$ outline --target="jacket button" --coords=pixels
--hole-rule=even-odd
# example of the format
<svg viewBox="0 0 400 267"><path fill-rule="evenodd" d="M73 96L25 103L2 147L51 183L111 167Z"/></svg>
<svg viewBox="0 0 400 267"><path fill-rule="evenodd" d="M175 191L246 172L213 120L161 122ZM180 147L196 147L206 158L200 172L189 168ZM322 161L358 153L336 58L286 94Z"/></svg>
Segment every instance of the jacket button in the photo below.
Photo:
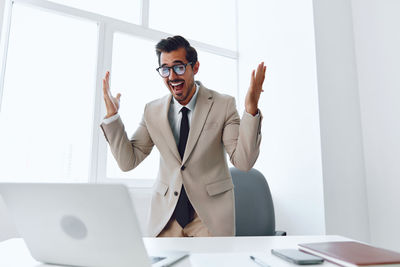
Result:
<svg viewBox="0 0 400 267"><path fill-rule="evenodd" d="M178 192L176 190L174 193L175 196L178 196Z"/></svg>
<svg viewBox="0 0 400 267"><path fill-rule="evenodd" d="M184 165L182 166L181 167L182 172L184 169L185 171L185 166Z"/></svg>

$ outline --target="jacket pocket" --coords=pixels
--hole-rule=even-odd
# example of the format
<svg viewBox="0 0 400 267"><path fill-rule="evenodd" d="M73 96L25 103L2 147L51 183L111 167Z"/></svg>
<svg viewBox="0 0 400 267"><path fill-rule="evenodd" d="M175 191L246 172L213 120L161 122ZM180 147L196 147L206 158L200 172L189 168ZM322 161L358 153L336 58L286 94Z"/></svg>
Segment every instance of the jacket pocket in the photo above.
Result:
<svg viewBox="0 0 400 267"><path fill-rule="evenodd" d="M169 186L166 184L160 181L156 181L153 187L156 192L163 196L167 193Z"/></svg>
<svg viewBox="0 0 400 267"><path fill-rule="evenodd" d="M214 196L222 193L232 189L234 188L234 186L231 178L227 178L229 179L226 179L211 183L207 185L206 184L206 189L209 196Z"/></svg>

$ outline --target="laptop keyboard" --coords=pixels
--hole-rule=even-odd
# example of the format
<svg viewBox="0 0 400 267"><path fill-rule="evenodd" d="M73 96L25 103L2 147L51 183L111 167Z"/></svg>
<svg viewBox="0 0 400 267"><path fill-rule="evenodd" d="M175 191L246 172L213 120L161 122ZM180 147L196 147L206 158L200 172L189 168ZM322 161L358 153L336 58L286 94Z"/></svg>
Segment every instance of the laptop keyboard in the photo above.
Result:
<svg viewBox="0 0 400 267"><path fill-rule="evenodd" d="M153 264L158 262L166 258L167 257L150 257L151 263Z"/></svg>

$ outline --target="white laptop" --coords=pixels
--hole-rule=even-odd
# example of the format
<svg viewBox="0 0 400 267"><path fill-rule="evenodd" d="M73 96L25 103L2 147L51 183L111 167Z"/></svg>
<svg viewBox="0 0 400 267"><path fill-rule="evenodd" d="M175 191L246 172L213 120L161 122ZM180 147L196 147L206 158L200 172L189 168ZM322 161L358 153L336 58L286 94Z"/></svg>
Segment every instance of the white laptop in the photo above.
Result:
<svg viewBox="0 0 400 267"><path fill-rule="evenodd" d="M158 252L154 257L149 257L143 243L142 236L127 187L123 185L99 184L38 184L16 183L0 183L0 194L3 198L13 218L19 234L24 240L33 257L38 261L46 263L91 267L132 267L169 266L188 255L184 252Z"/></svg>

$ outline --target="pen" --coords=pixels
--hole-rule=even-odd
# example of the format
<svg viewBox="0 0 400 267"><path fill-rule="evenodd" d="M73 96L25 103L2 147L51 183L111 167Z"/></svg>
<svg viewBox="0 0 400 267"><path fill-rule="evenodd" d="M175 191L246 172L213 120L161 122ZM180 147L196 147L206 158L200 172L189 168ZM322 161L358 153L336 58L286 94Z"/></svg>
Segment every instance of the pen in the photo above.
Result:
<svg viewBox="0 0 400 267"><path fill-rule="evenodd" d="M254 258L256 257L250 255L250 259L252 260L260 266L265 267L270 267L270 265L269 265L257 258Z"/></svg>

